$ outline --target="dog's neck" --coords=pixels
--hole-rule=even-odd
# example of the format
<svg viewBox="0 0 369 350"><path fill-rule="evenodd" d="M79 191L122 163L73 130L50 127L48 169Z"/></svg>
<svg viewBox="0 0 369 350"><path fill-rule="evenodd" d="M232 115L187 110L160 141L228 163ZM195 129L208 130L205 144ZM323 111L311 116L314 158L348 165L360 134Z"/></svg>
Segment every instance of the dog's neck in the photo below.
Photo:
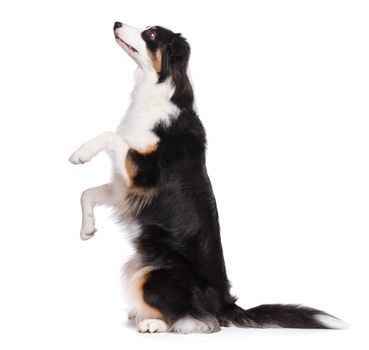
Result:
<svg viewBox="0 0 369 350"><path fill-rule="evenodd" d="M146 147L148 143L156 143L156 137L153 137L152 130L159 123L169 123L172 118L176 118L180 112L179 108L170 100L176 90L170 79L158 84L156 73L145 71L138 69L135 74L135 85L131 94L131 102L125 115L118 128L118 134L127 139L130 145L140 147Z"/></svg>
<svg viewBox="0 0 369 350"><path fill-rule="evenodd" d="M131 96L132 99L131 104L144 103L151 105L156 105L158 101L162 102L166 100L169 102L175 90L173 85L171 79L167 79L165 82L158 84L158 78L156 72L147 70L143 70L139 68L135 73L135 84Z"/></svg>
<svg viewBox="0 0 369 350"><path fill-rule="evenodd" d="M118 127L117 133L124 139L134 148L143 148L158 141L157 137L153 132L154 127L160 123L169 124L171 120L177 118L183 110L196 112L196 107L193 101L192 87L190 83L190 78L186 75L186 87L183 91L173 82L171 76L159 84L156 72L149 72L138 69L135 74L135 85L131 95L131 102L125 115ZM183 107L184 102L188 104Z"/></svg>
<svg viewBox="0 0 369 350"><path fill-rule="evenodd" d="M135 73L135 85L131 95L131 107L144 103L148 106L155 106L157 107L165 101L175 104L180 110L189 109L196 111L196 106L193 91L190 70L188 68L186 73L179 79L173 79L170 75L165 81L158 83L158 76L156 72L152 70L144 70L139 67Z"/></svg>

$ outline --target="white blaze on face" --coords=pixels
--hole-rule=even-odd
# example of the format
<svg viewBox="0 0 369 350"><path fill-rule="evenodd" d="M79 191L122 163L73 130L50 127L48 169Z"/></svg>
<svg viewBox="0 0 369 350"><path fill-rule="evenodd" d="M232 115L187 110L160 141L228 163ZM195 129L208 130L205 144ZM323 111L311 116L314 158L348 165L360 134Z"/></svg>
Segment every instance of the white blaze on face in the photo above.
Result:
<svg viewBox="0 0 369 350"><path fill-rule="evenodd" d="M122 26L118 28L114 31L117 43L122 47L127 54L135 60L135 62L143 68L147 67L151 61L148 55L145 42L142 38L141 34L142 30L122 23Z"/></svg>

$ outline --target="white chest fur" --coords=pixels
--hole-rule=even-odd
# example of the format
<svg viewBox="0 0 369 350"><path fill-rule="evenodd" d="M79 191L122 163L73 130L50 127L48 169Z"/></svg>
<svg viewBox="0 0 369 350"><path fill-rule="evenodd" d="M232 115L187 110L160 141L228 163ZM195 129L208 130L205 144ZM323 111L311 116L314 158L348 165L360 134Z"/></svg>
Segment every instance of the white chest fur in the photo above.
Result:
<svg viewBox="0 0 369 350"><path fill-rule="evenodd" d="M137 149L143 149L150 145L158 143L158 137L152 131L155 125L160 122L167 123L171 117L177 117L179 113L178 107L173 104L170 99L174 92L174 89L169 79L163 83L157 84L157 76L145 75L141 72L137 72L136 77L136 83L132 95L131 103L116 132L127 142L130 147Z"/></svg>

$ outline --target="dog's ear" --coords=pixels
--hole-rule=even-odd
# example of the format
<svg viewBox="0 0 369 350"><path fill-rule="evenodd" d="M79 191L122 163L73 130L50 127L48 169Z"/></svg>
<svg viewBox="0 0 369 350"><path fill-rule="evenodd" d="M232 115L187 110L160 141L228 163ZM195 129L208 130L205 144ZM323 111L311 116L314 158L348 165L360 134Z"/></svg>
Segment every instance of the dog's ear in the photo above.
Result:
<svg viewBox="0 0 369 350"><path fill-rule="evenodd" d="M178 59L188 60L190 53L190 47L188 43L185 38L182 37L181 34L177 33L178 34L174 34L174 36L169 45L169 49L171 52L172 56Z"/></svg>
<svg viewBox="0 0 369 350"><path fill-rule="evenodd" d="M173 37L167 46L162 52L162 64L161 71L159 74L159 82L164 81L170 74L174 80L180 79L182 75L186 73L188 63L190 55L190 47L186 39L181 36L181 34L177 33Z"/></svg>
<svg viewBox="0 0 369 350"><path fill-rule="evenodd" d="M159 82L163 82L166 78L170 76L175 90L170 100L175 103L180 109L189 108L193 105L194 98L191 84L187 75L187 70L190 54L190 47L187 41L179 34L174 34L171 40L162 52L162 69L159 75Z"/></svg>
<svg viewBox="0 0 369 350"><path fill-rule="evenodd" d="M171 59L170 54L168 47L163 49L162 50L162 63L161 70L159 73L159 83L165 81L166 79L170 74L170 63Z"/></svg>

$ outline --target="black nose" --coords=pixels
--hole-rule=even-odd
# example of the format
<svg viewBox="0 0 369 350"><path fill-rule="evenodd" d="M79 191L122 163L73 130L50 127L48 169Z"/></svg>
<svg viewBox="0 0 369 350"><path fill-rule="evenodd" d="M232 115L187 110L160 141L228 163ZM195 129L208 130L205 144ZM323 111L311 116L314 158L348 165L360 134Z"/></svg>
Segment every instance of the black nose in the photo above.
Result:
<svg viewBox="0 0 369 350"><path fill-rule="evenodd" d="M113 29L115 30L121 27L122 27L122 23L120 22L115 22L114 25Z"/></svg>

